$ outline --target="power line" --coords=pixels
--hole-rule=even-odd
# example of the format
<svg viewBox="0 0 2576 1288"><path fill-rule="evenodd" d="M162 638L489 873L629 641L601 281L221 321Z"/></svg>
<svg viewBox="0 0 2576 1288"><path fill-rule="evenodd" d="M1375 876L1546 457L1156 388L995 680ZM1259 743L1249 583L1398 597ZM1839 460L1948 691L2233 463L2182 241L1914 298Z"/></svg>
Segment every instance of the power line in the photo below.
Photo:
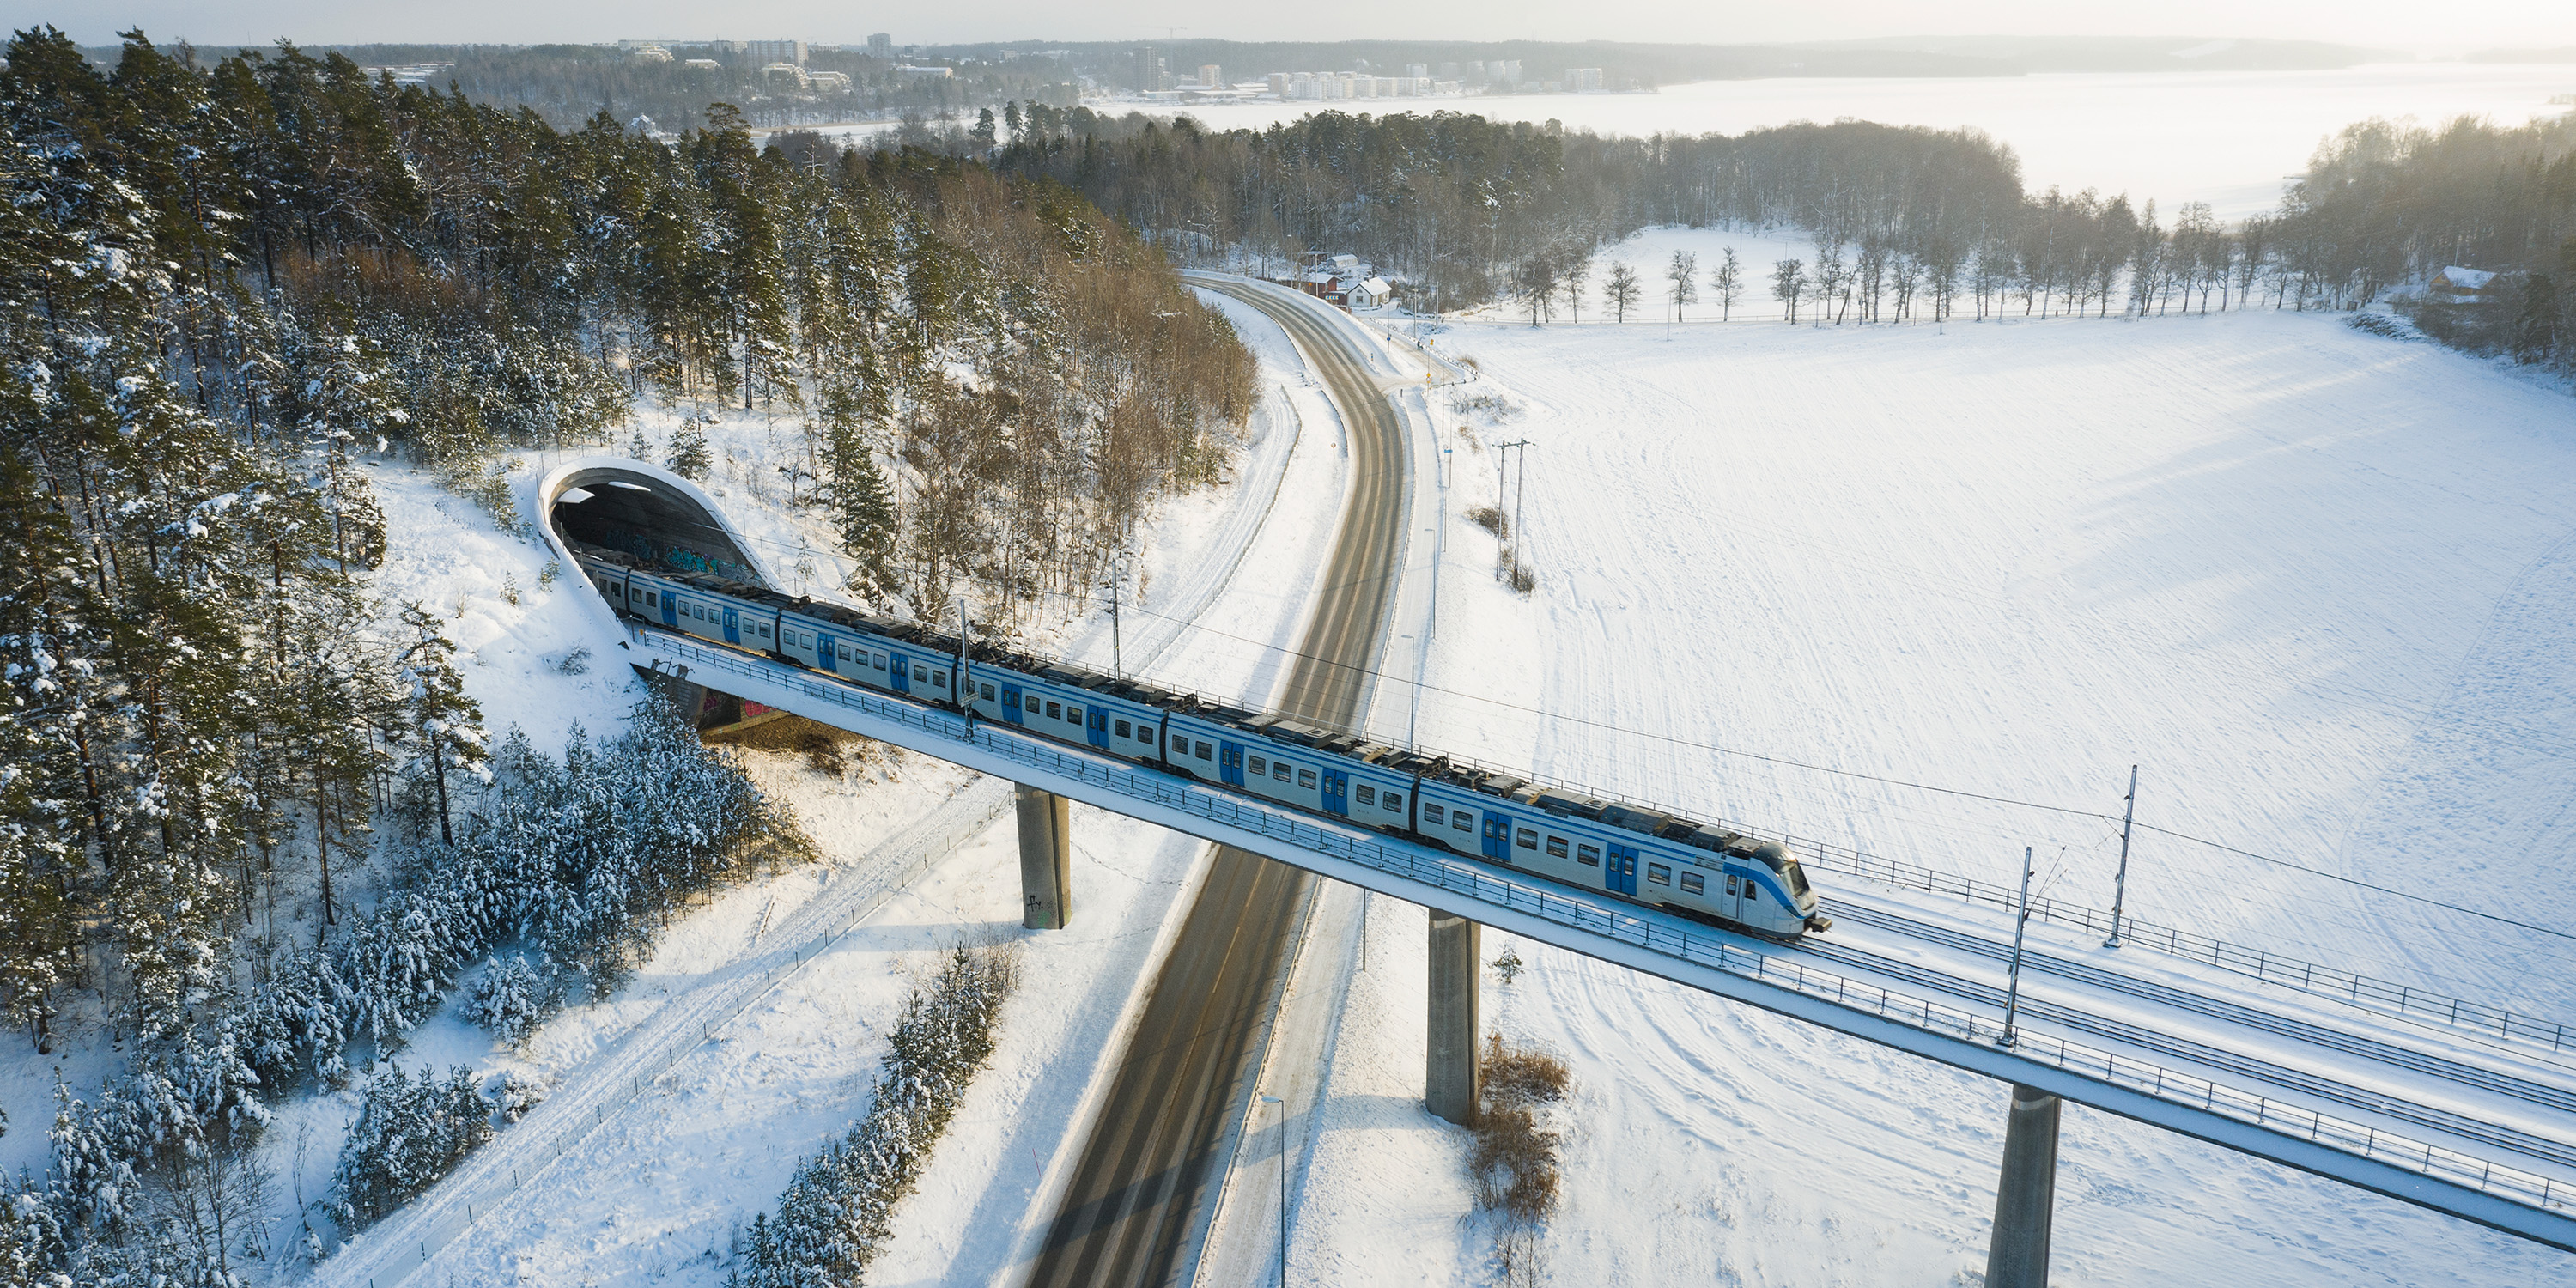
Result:
<svg viewBox="0 0 2576 1288"><path fill-rule="evenodd" d="M2110 823L2122 822L2120 816L1870 773L1818 765L1794 759L1625 727L1579 716L1556 713L1484 695L1434 685L1243 636L1130 604L1125 610L1305 661L1354 672L1368 679L1412 685L1420 690L1461 698L1554 721L1667 744L1843 778ZM2141 821L2134 827L2218 851L2402 899L2418 900L2420 895ZM2576 940L2575 933L2455 904L2444 905L2453 912L2561 939ZM1046 598L1077 599L1087 598L1040 590L1033 593ZM784 547L783 543L752 537L756 541Z"/></svg>
<svg viewBox="0 0 2576 1288"><path fill-rule="evenodd" d="M1554 713L1492 697L1424 683L1422 689L1541 717L1548 720L1584 726L1617 734L1855 780L2117 824L2122 817L2098 811L2049 804L1877 774L1818 765L1783 757L1624 727L1579 716ZM2367 881L2140 821L2135 827L2237 856L2317 876L2365 890L2412 900L2420 896ZM1406 677L1373 671L1139 609L1131 610L1288 655L1297 659L1347 667L1372 678L1412 684ZM2576 940L2575 933L2455 904L2446 904L2452 911L2556 938Z"/></svg>

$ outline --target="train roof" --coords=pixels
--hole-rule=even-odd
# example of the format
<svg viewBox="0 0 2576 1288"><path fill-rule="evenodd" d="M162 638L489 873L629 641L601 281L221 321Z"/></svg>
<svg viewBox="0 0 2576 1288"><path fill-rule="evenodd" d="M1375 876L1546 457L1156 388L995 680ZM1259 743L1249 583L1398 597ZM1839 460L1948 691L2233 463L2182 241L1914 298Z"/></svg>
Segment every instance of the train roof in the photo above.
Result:
<svg viewBox="0 0 2576 1288"><path fill-rule="evenodd" d="M1789 860L1782 844L1668 813L1592 796L1569 787L1534 782L1507 772L1453 762L1450 756L1382 745L1360 735L1289 716L1209 700L1139 680L1108 675L1073 662L1029 654L1002 644L977 640L969 651L969 661L1001 666L1050 681L1237 728L1247 734L1382 766L1386 769L1533 806L1551 815L1595 820L1630 831L1776 866ZM949 655L957 651L956 636L917 623L807 598L791 598L768 589L704 574L649 568L633 555L567 538L576 555L625 568L641 570L708 590L867 630Z"/></svg>

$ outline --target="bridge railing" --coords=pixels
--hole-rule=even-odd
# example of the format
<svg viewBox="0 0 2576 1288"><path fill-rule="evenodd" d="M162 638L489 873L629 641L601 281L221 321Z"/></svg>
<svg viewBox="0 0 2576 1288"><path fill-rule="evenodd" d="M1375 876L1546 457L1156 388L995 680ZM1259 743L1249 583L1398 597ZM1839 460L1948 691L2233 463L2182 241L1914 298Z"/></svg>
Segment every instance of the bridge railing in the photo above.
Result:
<svg viewBox="0 0 2576 1288"><path fill-rule="evenodd" d="M2176 928L2123 913L2119 926L2122 939L2274 983L2436 1020L2485 1034L2543 1044L2556 1051L2576 1050L2576 1026L2430 990L2397 983ZM1819 869L1853 874L1876 882L2011 907L2020 900L2017 888L1869 854L1856 848L1723 819L1710 819L1719 827L1783 844ZM1569 789L1605 799L1618 799L1685 818L1701 818L1707 812L1539 775L1524 769L1451 755L1452 765ZM2109 910L2041 896L2030 899L2030 914L2035 918L2108 936L2112 924Z"/></svg>
<svg viewBox="0 0 2576 1288"><path fill-rule="evenodd" d="M964 718L816 676L800 668L771 664L630 626L642 646L686 660L689 666L739 674L823 702L979 748L1125 797L1154 804L1524 914L1931 1032L1992 1044L2003 1036L2002 1024L1975 1012L1908 995L1717 936L1696 933L1544 888L1504 879L1484 867L1441 859L1426 847L1381 841L1365 833L1333 828L1165 773L1063 748L1032 736L998 734L988 721L968 725ZM2558 1180L2239 1089L2132 1057L2024 1030L2011 1051L2079 1075L2524 1204L2561 1211L2576 1194L2557 1194Z"/></svg>
<svg viewBox="0 0 2576 1288"><path fill-rule="evenodd" d="M2565 1024L2185 931L2123 914L2118 929L2124 940L2308 992L2337 996L2512 1039L2522 1039L2558 1050L2576 1049L2576 1030ZM1783 839L1803 854L1814 853L1816 866L1888 884L1929 891L2011 908L2019 897L2013 887L1937 871L1803 839ZM2108 936L2112 925L2109 911L2045 898L2030 900L2031 916Z"/></svg>

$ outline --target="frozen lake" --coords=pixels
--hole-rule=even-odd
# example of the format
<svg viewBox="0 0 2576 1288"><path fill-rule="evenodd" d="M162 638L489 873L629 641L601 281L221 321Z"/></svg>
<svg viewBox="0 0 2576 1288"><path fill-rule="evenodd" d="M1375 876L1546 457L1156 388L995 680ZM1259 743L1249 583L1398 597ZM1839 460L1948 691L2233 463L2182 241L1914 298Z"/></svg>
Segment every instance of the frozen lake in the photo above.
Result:
<svg viewBox="0 0 2576 1288"><path fill-rule="evenodd" d="M2276 204L2284 177L2299 171L2321 140L2354 122L2376 116L2437 122L2468 113L2510 124L2566 109L2548 105L2551 96L2576 92L2576 65L2488 65L2423 63L2369 65L2336 71L2043 74L2012 78L1782 79L1700 82L1640 95L1538 95L1457 99L1356 100L1332 105L1358 111L1466 110L1501 120L1561 120L1567 128L1624 134L1737 132L1801 120L1828 121L1845 116L1898 124L1982 128L2020 153L2027 188L2097 189L2157 200L2163 212L2186 200L2206 200L2226 219L2268 211ZM1276 102L1192 108L1189 113L1217 128L1258 127L1318 110L1320 104Z"/></svg>

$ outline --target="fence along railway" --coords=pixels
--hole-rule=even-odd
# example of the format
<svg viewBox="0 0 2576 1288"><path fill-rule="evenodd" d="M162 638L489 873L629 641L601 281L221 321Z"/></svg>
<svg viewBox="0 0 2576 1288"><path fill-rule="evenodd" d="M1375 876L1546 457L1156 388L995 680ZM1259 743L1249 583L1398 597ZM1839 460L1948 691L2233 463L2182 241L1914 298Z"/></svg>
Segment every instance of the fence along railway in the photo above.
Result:
<svg viewBox="0 0 2576 1288"><path fill-rule="evenodd" d="M2575 1120L2566 1088L2407 1046L2402 1033L2361 1038L2277 1012L2251 991L2233 997L2056 972L2090 998L2118 993L2118 1007L2060 999L2023 1009L2019 1042L2001 1046L1991 944L1912 917L1859 913L1837 900L1848 927L1913 949L1904 963L1860 945L1779 945L1543 880L1404 836L1301 810L1218 782L1175 775L1074 738L1058 741L1008 721L977 718L754 649L695 639L664 621L621 621L635 664L1234 847L1255 875L1255 857L1332 877L2012 1083L2016 1090L1990 1283L2027 1282L2033 1248L2044 1276L2056 1099L2070 1099L2575 1252ZM1278 964L1257 933L1225 952L1172 953L1154 987L1177 1008L1127 1056L1119 1078L1179 1064L1193 1071L1177 1079L1135 1075L1164 1090L1160 1102L1139 1091L1125 1105L1193 1105L1181 1115L1105 1113L1039 1267L1044 1282L1165 1281L1182 1261L1198 1196L1182 1175L1206 1164L1210 1113L1240 1112L1249 1038L1259 1023L1218 998L1268 995L1242 986ZM1326 587L1365 585L1377 608L1318 605L1302 655L1335 674L1290 678L1285 693L1314 695L1284 715L1350 725L1369 663L1341 660L1380 637L1401 517L1389 518L1375 574L1342 573L1361 490L1355 487ZM626 467L624 483L707 534L726 531L705 498L670 476L605 460L568 466L546 482L544 504ZM1303 879L1240 874L1208 883L1236 928L1287 924ZM1393 410L1373 389L1355 397L1347 379L1332 382L1360 456L1362 426L1381 425L1391 454L1403 450ZM546 529L573 562L561 529Z"/></svg>

